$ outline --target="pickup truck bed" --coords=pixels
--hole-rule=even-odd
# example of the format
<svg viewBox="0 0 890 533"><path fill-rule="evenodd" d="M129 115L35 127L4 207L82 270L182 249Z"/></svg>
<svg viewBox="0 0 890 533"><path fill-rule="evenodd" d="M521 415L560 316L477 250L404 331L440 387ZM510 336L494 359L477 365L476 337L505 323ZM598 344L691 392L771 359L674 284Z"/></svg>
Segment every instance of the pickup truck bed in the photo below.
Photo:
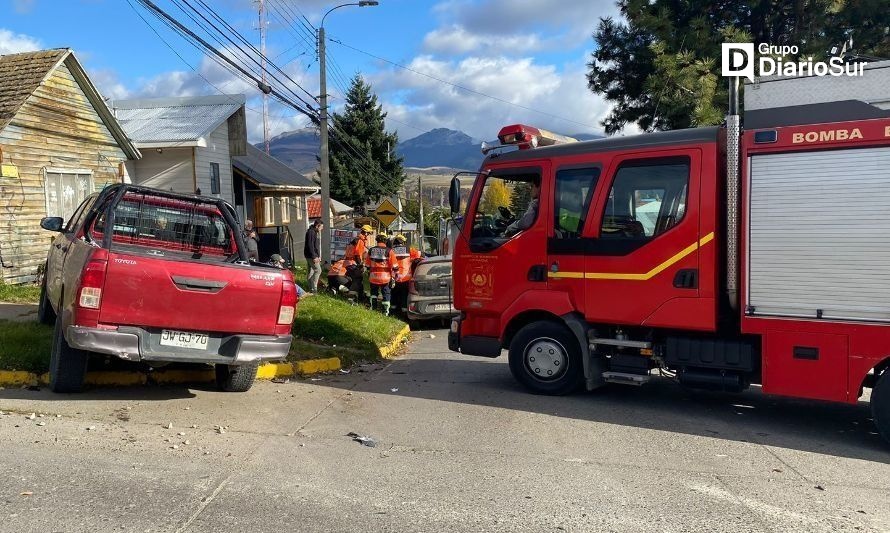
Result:
<svg viewBox="0 0 890 533"><path fill-rule="evenodd" d="M86 199L66 224L59 218L45 218L40 224L46 229L59 231L49 250L39 315L42 321L56 324L50 370L50 387L57 392L75 392L82 388L89 353L111 355L130 361L208 363L216 366L218 383L223 390L246 390L251 385L260 361L286 358L291 344L291 326L297 302L296 287L289 271L248 261L243 237L231 206L218 199L184 195L129 185L116 185Z"/></svg>

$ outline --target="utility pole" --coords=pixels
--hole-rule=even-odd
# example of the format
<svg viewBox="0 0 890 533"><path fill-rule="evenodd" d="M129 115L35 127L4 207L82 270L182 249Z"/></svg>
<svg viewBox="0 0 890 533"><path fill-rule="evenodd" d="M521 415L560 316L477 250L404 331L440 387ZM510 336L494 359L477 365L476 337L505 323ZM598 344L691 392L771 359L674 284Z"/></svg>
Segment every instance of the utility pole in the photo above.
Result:
<svg viewBox="0 0 890 533"><path fill-rule="evenodd" d="M418 191L419 213L418 230L419 228L419 243L418 250L423 251L423 238L425 230L424 219L423 197L422 188L422 176L418 174Z"/></svg>
<svg viewBox="0 0 890 533"><path fill-rule="evenodd" d="M266 47L266 32L267 28L266 19L265 0L257 0L258 4L259 18L259 24L261 51L262 79L263 86L267 84ZM262 97L263 125L265 154L270 154L270 138L268 112L268 94L264 91Z"/></svg>
<svg viewBox="0 0 890 533"><path fill-rule="evenodd" d="M330 181L328 131L328 110L326 86L325 30L323 24L318 28L318 47L320 74L320 167L321 189L321 215L324 228L322 232L321 255L323 262L331 262L330 249L331 245L330 236L331 223L330 208Z"/></svg>

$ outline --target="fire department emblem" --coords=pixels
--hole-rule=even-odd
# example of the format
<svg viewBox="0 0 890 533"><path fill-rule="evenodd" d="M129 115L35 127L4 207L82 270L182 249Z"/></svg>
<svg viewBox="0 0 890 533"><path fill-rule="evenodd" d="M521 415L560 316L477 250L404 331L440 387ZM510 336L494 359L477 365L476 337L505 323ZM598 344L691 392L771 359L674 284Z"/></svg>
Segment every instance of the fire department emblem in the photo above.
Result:
<svg viewBox="0 0 890 533"><path fill-rule="evenodd" d="M465 280L465 285L467 292L467 297L473 299L479 299L490 300L493 296L493 279L491 273L493 265L492 258L487 257L483 258L473 258L468 266L468 270Z"/></svg>

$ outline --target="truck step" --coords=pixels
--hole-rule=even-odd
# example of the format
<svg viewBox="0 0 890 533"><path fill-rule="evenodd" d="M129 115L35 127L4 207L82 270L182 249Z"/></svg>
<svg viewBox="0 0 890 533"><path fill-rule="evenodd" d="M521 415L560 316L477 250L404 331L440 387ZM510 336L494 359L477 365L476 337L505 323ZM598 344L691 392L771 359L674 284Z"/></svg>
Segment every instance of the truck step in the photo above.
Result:
<svg viewBox="0 0 890 533"><path fill-rule="evenodd" d="M602 374L603 379L607 382L628 385L641 386L650 380L650 376L637 374L618 372L607 371Z"/></svg>

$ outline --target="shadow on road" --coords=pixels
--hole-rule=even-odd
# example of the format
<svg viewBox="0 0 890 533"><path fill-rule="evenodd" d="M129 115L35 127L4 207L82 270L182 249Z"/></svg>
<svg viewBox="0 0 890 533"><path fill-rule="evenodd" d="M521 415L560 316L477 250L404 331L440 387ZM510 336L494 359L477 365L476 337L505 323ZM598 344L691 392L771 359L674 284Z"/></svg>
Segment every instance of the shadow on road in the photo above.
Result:
<svg viewBox="0 0 890 533"><path fill-rule="evenodd" d="M390 393L391 388L398 388L397 395L429 400L480 405L625 426L737 441L886 463L890 463L890 447L875 431L867 401L852 405L800 400L766 396L756 386L741 394L698 392L684 389L672 379L656 377L643 387L610 385L592 392L560 397L541 396L528 393L510 375L505 355L493 360L453 354L419 343L409 357L396 360L379 372L365 374L362 380L333 378L317 384L370 393Z"/></svg>

